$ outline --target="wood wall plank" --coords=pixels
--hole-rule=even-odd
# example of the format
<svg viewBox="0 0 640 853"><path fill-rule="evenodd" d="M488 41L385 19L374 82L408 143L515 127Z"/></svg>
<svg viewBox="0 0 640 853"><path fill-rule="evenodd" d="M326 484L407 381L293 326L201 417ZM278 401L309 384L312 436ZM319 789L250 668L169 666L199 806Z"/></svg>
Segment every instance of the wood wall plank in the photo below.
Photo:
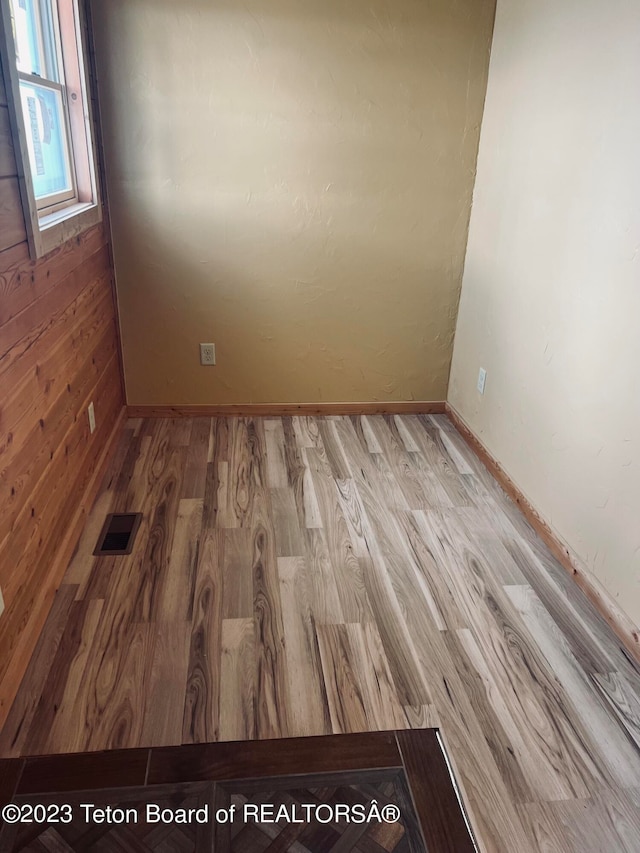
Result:
<svg viewBox="0 0 640 853"><path fill-rule="evenodd" d="M0 619L0 728L4 722L32 654L89 507L92 490L124 409L112 268L106 229L101 223L35 262L30 259L3 83L0 72L0 507L0 583L7 608ZM94 401L98 428L91 436L86 409L90 401Z"/></svg>
<svg viewBox="0 0 640 853"><path fill-rule="evenodd" d="M26 234L19 185L17 177L0 178L0 251L9 248L26 240Z"/></svg>
<svg viewBox="0 0 640 853"><path fill-rule="evenodd" d="M17 172L16 162L14 153L9 115L8 107L4 106L0 106L0 177L15 176Z"/></svg>
<svg viewBox="0 0 640 853"><path fill-rule="evenodd" d="M30 258L27 244L23 243L3 253L0 268L0 327L33 303L63 280L75 269L107 243L104 225L101 223L57 248L34 264Z"/></svg>

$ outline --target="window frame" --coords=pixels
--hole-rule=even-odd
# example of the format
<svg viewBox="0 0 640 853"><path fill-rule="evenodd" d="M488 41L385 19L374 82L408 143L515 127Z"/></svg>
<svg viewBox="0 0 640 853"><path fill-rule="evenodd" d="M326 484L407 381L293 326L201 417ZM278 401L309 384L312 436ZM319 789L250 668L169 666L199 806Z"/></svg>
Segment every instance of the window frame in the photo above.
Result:
<svg viewBox="0 0 640 853"><path fill-rule="evenodd" d="M58 74L64 82L59 84L49 79L18 71L11 19L10 0L0 0L0 47L25 223L31 256L36 260L102 220L102 203L98 173L97 149L98 139L91 98L87 14L84 0L51 0L52 14L57 15L56 39ZM45 197L46 204L39 203L35 197L20 90L20 79L29 80L52 89L61 86L68 138L68 147L74 192L72 197L65 190L60 198Z"/></svg>
<svg viewBox="0 0 640 853"><path fill-rule="evenodd" d="M50 213L57 209L69 206L79 201L78 196L73 142L70 131L70 119L67 101L65 85L46 78L24 72L18 71L19 81L59 93L64 116L65 159L69 173L71 185L70 189L38 198L34 195L39 217L43 216L44 211Z"/></svg>

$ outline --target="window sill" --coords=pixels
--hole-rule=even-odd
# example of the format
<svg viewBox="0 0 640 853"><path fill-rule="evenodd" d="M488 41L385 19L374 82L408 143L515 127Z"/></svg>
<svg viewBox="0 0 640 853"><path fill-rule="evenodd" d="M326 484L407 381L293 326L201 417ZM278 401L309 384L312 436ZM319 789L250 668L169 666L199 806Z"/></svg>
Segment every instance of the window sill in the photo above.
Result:
<svg viewBox="0 0 640 853"><path fill-rule="evenodd" d="M73 217L95 206L93 202L87 203L78 203L68 206L50 214L39 217L39 222L40 230L43 231L65 220Z"/></svg>
<svg viewBox="0 0 640 853"><path fill-rule="evenodd" d="M57 247L79 235L102 220L102 206L94 202L76 204L37 219L37 225L33 230L31 250L35 260L50 252Z"/></svg>

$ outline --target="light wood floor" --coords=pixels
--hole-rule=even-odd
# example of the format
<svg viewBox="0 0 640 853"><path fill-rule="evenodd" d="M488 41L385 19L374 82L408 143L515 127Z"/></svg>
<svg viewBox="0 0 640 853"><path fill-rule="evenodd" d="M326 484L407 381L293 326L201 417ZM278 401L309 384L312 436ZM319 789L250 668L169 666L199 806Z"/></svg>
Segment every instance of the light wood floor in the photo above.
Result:
<svg viewBox="0 0 640 853"><path fill-rule="evenodd" d="M55 604L0 740L2 756L430 726L440 726L483 851L639 851L640 847L640 673L584 597L443 416L355 417L131 421ZM127 557L91 557L106 512L127 510L145 513L133 553Z"/></svg>

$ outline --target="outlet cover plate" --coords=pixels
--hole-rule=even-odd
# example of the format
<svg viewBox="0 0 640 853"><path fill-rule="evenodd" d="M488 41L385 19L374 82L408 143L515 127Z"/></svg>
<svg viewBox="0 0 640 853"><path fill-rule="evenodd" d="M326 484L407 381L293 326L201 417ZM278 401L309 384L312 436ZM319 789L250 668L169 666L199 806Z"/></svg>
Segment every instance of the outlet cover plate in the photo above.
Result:
<svg viewBox="0 0 640 853"><path fill-rule="evenodd" d="M216 364L215 349L215 343L200 343L200 359L201 365L210 366Z"/></svg>
<svg viewBox="0 0 640 853"><path fill-rule="evenodd" d="M486 377L487 374L485 369L481 367L479 370L477 385L477 389L480 394L484 394L485 389Z"/></svg>

